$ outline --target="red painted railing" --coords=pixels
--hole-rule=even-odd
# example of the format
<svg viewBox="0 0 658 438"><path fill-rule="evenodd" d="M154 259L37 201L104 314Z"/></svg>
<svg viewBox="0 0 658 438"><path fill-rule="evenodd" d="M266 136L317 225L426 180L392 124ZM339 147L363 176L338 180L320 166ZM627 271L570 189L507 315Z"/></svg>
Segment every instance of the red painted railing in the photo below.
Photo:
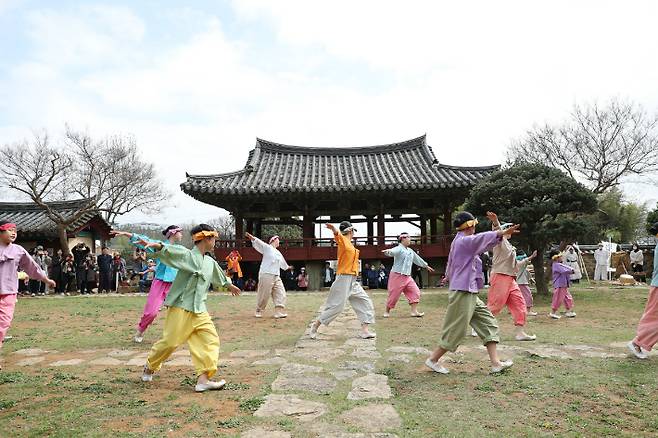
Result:
<svg viewBox="0 0 658 438"><path fill-rule="evenodd" d="M291 261L295 260L318 261L336 259L336 244L333 238L307 238L305 239L288 239L282 240L279 249L287 260ZM412 236L412 242L411 247L419 252L422 257L426 258L447 257L453 236L440 235L436 236L426 236L421 240L421 236ZM365 260L380 259L384 257L380 251L397 245L397 236L373 236L371 237L358 237L354 239L356 247L360 250L360 259ZM218 240L216 246L215 253L218 258L223 259L235 248L239 251L244 261L260 261L262 257L251 245L248 240Z"/></svg>

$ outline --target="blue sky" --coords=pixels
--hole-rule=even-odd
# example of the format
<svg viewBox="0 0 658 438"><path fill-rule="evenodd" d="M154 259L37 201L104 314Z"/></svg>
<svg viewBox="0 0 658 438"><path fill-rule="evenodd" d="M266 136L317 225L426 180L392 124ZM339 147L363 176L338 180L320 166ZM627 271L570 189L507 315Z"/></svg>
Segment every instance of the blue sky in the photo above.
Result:
<svg viewBox="0 0 658 438"><path fill-rule="evenodd" d="M114 133L134 134L146 158L152 160L174 195L171 206L152 219L159 222L203 221L222 212L184 196L178 189L186 171L197 174L225 172L242 168L256 136L284 143L323 146L354 146L395 142L426 133L441 163L460 165L485 165L503 162L506 147L534 124L566 118L574 103L621 97L636 100L652 112L658 110L658 60L655 56L657 5L650 1L454 2L432 1L237 1L42 1L0 0L0 143L10 143L30 136L32 130L46 128L56 137L67 123L98 136ZM632 185L634 198L655 203L658 197L655 185ZM189 157L191 151L217 159L199 161ZM125 220L145 220L136 213Z"/></svg>

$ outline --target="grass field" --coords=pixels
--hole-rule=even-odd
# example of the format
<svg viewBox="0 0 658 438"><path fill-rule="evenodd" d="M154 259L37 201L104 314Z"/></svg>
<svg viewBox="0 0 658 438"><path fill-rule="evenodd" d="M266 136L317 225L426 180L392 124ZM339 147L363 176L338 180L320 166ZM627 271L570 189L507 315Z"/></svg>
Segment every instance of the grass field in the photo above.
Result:
<svg viewBox="0 0 658 438"><path fill-rule="evenodd" d="M151 385L145 386L139 381L140 368L123 364L111 366L88 365L90 358L145 354L162 329L161 317L149 330L143 345L132 344L131 339L145 297L74 297L19 300L11 335L15 336L3 347L3 369L0 373L0 432L1 436L105 436L236 436L255 425L272 424L297 436L312 436L304 426L289 419L261 420L251 415L268 392L278 369L273 366L253 367L230 358L230 353L239 350L269 350L291 348L325 299L326 293L290 294L287 320L253 319L254 296L233 297L214 295L208 301L222 341L220 375L229 382L227 390L200 394L193 393L194 374L190 366L165 367ZM488 364L475 339L465 338L466 353L452 355L449 376L430 374L423 365L426 356L418 355L409 363L389 362L386 349L393 346L435 347L441 330L441 322L448 296L443 290L432 290L425 294L421 306L427 315L421 319L407 317L408 307L402 302L388 320L379 317L377 350L385 356L376 363L379 372L387 375L395 397L390 401L404 420L401 429L390 431L401 437L454 436L658 436L658 356L643 362L620 356L626 351L617 343L630 340L645 302L647 289L573 288L578 318L555 321L548 318L548 298L539 297L535 305L541 316L531 318L528 332L538 334L537 347L562 349L572 346L592 346L617 356L604 358L573 355L571 359L550 358L503 349L502 357L515 353L515 366L508 372L496 377L487 375ZM336 393L325 396L308 396L330 404L329 418L359 403L346 400L338 385ZM26 357L13 352L33 347L47 351L45 361L29 366L18 365ZM499 318L503 346L529 346L513 340L510 316L504 313ZM51 362L83 357L85 364L53 367ZM376 292L372 294L379 315L384 308L385 293Z"/></svg>

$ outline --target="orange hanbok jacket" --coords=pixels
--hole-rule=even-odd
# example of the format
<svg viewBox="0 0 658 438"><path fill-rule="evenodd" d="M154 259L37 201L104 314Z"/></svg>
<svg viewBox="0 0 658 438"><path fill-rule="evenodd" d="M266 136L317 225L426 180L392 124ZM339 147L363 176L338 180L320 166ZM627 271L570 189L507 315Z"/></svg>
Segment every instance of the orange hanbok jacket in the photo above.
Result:
<svg viewBox="0 0 658 438"><path fill-rule="evenodd" d="M225 259L227 262L227 276L231 277L233 272L237 272L238 278L242 278L243 276L239 262L242 260L242 256L240 254L237 250L233 250Z"/></svg>

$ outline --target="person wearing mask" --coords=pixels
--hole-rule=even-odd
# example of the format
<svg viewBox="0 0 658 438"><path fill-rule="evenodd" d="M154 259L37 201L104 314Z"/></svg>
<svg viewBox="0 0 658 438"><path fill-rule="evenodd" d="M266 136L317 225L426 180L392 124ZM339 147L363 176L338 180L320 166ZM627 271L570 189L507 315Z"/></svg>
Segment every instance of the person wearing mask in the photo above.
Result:
<svg viewBox="0 0 658 438"><path fill-rule="evenodd" d="M610 254L604 247L602 243L599 243L597 248L594 253L594 257L596 264L595 268L594 281L606 281L608 276L608 271Z"/></svg>
<svg viewBox="0 0 658 438"><path fill-rule="evenodd" d="M644 272L644 259L642 250L640 250L638 244L633 244L632 248L629 254L632 271L634 276L635 276L643 282L647 280Z"/></svg>
<svg viewBox="0 0 658 438"><path fill-rule="evenodd" d="M579 260L579 255L573 246L569 245L566 249L564 256L564 262L567 266L571 267L574 272L570 277L570 281L573 283L579 283L579 281L582 277Z"/></svg>
<svg viewBox="0 0 658 438"><path fill-rule="evenodd" d="M300 268L300 273L297 278L297 283L298 289L302 291L306 291L308 288L308 277L304 266Z"/></svg>

